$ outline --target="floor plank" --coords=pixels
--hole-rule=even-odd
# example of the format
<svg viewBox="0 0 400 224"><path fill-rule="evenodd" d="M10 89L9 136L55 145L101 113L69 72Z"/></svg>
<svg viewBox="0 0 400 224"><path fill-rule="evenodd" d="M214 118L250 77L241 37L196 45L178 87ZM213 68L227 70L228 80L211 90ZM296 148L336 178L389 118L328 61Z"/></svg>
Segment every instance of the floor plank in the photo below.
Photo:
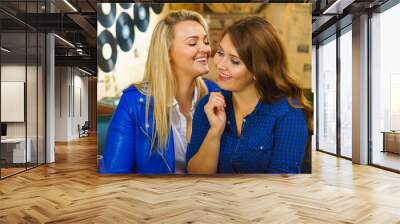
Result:
<svg viewBox="0 0 400 224"><path fill-rule="evenodd" d="M96 137L89 137L73 142L56 144L56 163L42 166L0 181L0 223L250 223L400 223L400 175L369 166L356 165L347 160L341 159L319 152L313 152L313 175L237 175L205 176L149 176L127 175L99 175L96 171Z"/></svg>

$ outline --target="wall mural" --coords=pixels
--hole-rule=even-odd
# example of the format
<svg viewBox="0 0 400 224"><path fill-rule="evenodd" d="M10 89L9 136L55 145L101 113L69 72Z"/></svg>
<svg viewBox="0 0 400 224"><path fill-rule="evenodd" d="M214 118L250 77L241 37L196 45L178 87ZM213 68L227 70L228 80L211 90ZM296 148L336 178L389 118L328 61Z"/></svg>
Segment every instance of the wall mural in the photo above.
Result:
<svg viewBox="0 0 400 224"><path fill-rule="evenodd" d="M139 81L142 77L144 65L152 31L156 22L164 7L164 4L122 3L104 3L98 5L98 36L97 41L99 85L98 86L98 101L104 107L110 106L113 107L118 103L117 101L123 89L133 82Z"/></svg>
<svg viewBox="0 0 400 224"><path fill-rule="evenodd" d="M164 4L156 3L100 3L98 7L97 39L98 65L97 105L98 123L98 154L100 159L102 154L102 148L105 142L109 122L123 90L133 83L141 81L144 73L145 64L153 30L158 21L170 11L183 9L196 11L203 15L209 26L209 35L213 56L218 47L220 38L225 28L238 19L252 15L256 15L264 18L274 26L285 45L290 63L289 68L300 82L301 87L305 89L306 95L312 102L311 81L311 4L306 3L292 4L238 3L228 5L220 3L168 3ZM217 72L212 59L209 59L209 65L210 71L205 77L211 80L215 80Z"/></svg>
<svg viewBox="0 0 400 224"><path fill-rule="evenodd" d="M105 137L108 124L115 107L118 103L120 96L123 90L133 83L141 80L143 75L145 62L152 32L164 10L164 4L151 3L147 4L141 3L103 3L98 5L97 53L98 69L98 89L97 93L98 109L98 151L101 152Z"/></svg>

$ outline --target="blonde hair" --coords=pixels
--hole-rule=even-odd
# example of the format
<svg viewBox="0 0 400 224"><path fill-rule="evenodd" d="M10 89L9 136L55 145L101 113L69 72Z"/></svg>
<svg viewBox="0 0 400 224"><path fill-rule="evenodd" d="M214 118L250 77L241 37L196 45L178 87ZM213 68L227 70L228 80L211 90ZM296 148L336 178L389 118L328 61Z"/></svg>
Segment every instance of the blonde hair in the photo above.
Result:
<svg viewBox="0 0 400 224"><path fill-rule="evenodd" d="M149 108L150 102L150 97L153 97L153 128L151 148L156 144L158 149L162 149L167 145L169 137L171 125L172 104L177 86L176 81L170 62L170 52L172 41L174 37L174 26L178 23L184 21L195 21L202 25L208 34L208 27L206 22L202 16L197 12L186 10L172 11L164 18L158 22L153 32L146 62L143 80L139 83L133 84L146 95L146 125L148 125ZM208 91L203 79L200 77L195 78L195 87L199 90L198 99L206 95Z"/></svg>

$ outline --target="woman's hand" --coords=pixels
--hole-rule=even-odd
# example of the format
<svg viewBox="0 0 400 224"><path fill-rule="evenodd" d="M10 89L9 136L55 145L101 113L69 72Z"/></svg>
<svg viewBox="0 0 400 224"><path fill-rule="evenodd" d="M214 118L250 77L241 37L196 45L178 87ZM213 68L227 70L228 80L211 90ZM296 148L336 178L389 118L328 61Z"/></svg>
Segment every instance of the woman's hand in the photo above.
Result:
<svg viewBox="0 0 400 224"><path fill-rule="evenodd" d="M209 124L199 124L198 130L196 128L196 122L194 122L193 131L195 138L189 143L187 154L188 163L187 168L189 174L213 174L217 173L218 167L218 162L221 140L222 134L225 128L226 118L225 108L226 106L222 93L212 92L209 97L208 102L204 106L204 114L202 110L201 113L196 112L195 116L194 120L201 118L196 115L200 115L203 122L206 116L211 127L207 130ZM190 158L188 155L189 152Z"/></svg>
<svg viewBox="0 0 400 224"><path fill-rule="evenodd" d="M226 105L224 97L221 93L217 92L211 92L209 99L206 105L204 106L204 110L209 121L210 125L210 129L209 131L217 135L222 135L226 122L226 114L225 109Z"/></svg>

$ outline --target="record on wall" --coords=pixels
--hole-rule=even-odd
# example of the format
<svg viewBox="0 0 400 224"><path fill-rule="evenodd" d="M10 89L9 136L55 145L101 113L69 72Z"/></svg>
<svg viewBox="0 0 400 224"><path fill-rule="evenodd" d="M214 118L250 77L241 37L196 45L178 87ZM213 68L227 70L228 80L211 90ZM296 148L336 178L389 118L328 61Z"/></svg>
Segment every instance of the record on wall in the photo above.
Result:
<svg viewBox="0 0 400 224"><path fill-rule="evenodd" d="M119 3L119 4L122 8L127 9L131 8L132 4L133 3Z"/></svg>
<svg viewBox="0 0 400 224"><path fill-rule="evenodd" d="M134 22L139 31L144 32L147 30L149 23L150 16L149 11L149 6L144 4L139 3L135 3L134 6Z"/></svg>
<svg viewBox="0 0 400 224"><path fill-rule="evenodd" d="M154 13L159 14L162 12L164 5L163 3L151 3L151 7Z"/></svg>
<svg viewBox="0 0 400 224"><path fill-rule="evenodd" d="M107 28L111 27L114 22L116 18L116 4L98 4L100 5L98 10L97 11L97 16L100 23L102 25L106 28ZM109 14L105 14L104 11L107 11L108 13Z"/></svg>
<svg viewBox="0 0 400 224"><path fill-rule="evenodd" d="M126 52L130 50L134 42L135 35L134 30L134 24L131 18L127 13L123 12L119 15L119 16L116 23L116 35L118 43L118 44L122 50Z"/></svg>
<svg viewBox="0 0 400 224"><path fill-rule="evenodd" d="M97 39L97 59L100 69L107 73L113 70L115 66L117 58L117 43L111 32L107 30L103 30L100 34ZM103 51L105 46L108 46L112 49L107 49L112 53L108 52L109 55L104 55Z"/></svg>

